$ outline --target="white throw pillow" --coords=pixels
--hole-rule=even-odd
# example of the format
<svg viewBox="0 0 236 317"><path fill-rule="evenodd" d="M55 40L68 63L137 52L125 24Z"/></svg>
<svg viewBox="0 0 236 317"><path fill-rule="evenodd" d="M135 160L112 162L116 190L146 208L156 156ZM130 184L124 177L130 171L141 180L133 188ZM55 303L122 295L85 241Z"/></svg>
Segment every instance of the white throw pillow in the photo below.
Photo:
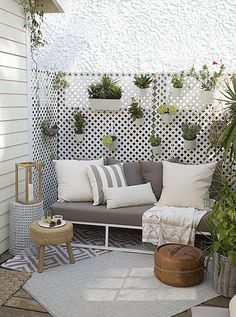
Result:
<svg viewBox="0 0 236 317"><path fill-rule="evenodd" d="M213 173L215 169L217 162L198 165L187 165L163 161L163 188L161 196L159 202L162 205L180 207L194 207L198 209L204 209L208 206L209 198L209 190L211 185Z"/></svg>
<svg viewBox="0 0 236 317"><path fill-rule="evenodd" d="M103 190L105 198L107 202L107 209L117 208L121 207L132 206L146 205L153 204L157 202L156 198L152 190L150 183L146 183L148 184L143 184L139 185L122 187L114 188L110 188L104 187Z"/></svg>
<svg viewBox="0 0 236 317"><path fill-rule="evenodd" d="M86 167L91 164L96 165L103 165L103 158L97 160L85 160L87 161L79 160L81 161L75 160L54 160L55 168L57 177L58 185L58 199L62 201L91 201L93 200L91 188L87 173Z"/></svg>

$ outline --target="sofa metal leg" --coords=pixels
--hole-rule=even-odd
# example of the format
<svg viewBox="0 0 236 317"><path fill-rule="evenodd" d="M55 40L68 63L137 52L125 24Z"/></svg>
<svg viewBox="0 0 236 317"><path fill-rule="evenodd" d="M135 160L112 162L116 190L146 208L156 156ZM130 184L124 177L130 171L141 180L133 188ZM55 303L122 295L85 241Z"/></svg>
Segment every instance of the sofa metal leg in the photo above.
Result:
<svg viewBox="0 0 236 317"><path fill-rule="evenodd" d="M109 242L109 226L105 226L105 247L108 248Z"/></svg>

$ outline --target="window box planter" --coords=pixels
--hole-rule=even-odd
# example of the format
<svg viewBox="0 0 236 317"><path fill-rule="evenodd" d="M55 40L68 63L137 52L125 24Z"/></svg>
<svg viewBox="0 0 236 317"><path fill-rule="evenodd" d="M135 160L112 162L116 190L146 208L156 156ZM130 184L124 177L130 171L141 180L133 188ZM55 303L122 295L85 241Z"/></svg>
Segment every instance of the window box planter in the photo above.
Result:
<svg viewBox="0 0 236 317"><path fill-rule="evenodd" d="M84 133L80 134L77 134L76 132L75 137L75 138L78 143L82 141L84 137Z"/></svg>
<svg viewBox="0 0 236 317"><path fill-rule="evenodd" d="M97 99L89 98L90 107L92 111L117 111L121 109L121 99Z"/></svg>
<svg viewBox="0 0 236 317"><path fill-rule="evenodd" d="M174 119L175 115L174 115L167 113L166 114L162 114L160 115L162 119L163 123L168 124L170 124Z"/></svg>
<svg viewBox="0 0 236 317"><path fill-rule="evenodd" d="M171 94L173 98L178 98L176 97L181 98L183 90L183 88L174 88L173 86Z"/></svg>
<svg viewBox="0 0 236 317"><path fill-rule="evenodd" d="M196 147L196 139L192 140L188 140L184 139L184 145L186 149L190 150L194 150Z"/></svg>
<svg viewBox="0 0 236 317"><path fill-rule="evenodd" d="M212 104L213 102L214 95L214 91L206 90L200 90L200 100L202 104Z"/></svg>
<svg viewBox="0 0 236 317"><path fill-rule="evenodd" d="M151 146L151 148L153 155L160 155L161 153L161 145L157 145L159 146Z"/></svg>

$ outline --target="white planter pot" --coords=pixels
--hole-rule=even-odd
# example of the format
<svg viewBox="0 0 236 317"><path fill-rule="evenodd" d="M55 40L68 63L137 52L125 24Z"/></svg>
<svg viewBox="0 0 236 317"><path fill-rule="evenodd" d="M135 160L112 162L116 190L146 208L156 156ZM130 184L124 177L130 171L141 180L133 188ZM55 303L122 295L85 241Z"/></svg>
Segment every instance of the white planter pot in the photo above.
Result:
<svg viewBox="0 0 236 317"><path fill-rule="evenodd" d="M212 104L213 102L214 95L214 91L208 91L200 90L200 100L202 104Z"/></svg>
<svg viewBox="0 0 236 317"><path fill-rule="evenodd" d="M173 86L171 94L173 98L178 98L176 97L180 98L182 94L183 90L183 88L174 88Z"/></svg>
<svg viewBox="0 0 236 317"><path fill-rule="evenodd" d="M175 116L170 114L162 114L161 116L163 123L168 124L169 124L173 121Z"/></svg>
<svg viewBox="0 0 236 317"><path fill-rule="evenodd" d="M153 155L161 154L161 145L157 146L153 146L155 147L151 146L151 149L153 153Z"/></svg>
<svg viewBox="0 0 236 317"><path fill-rule="evenodd" d="M117 149L118 145L118 140L116 140L108 147L107 147L109 151L115 151Z"/></svg>
<svg viewBox="0 0 236 317"><path fill-rule="evenodd" d="M147 96L147 95L149 88L147 88L143 89L139 88L139 96L141 99L146 96Z"/></svg>
<svg viewBox="0 0 236 317"><path fill-rule="evenodd" d="M78 143L82 141L84 137L84 134L75 134L75 138Z"/></svg>
<svg viewBox="0 0 236 317"><path fill-rule="evenodd" d="M89 101L91 110L94 111L107 111L105 110L112 111L116 111L121 109L121 99L94 99L90 98Z"/></svg>
<svg viewBox="0 0 236 317"><path fill-rule="evenodd" d="M190 150L194 150L196 147L196 139L194 140L185 140L184 138L184 145L186 149Z"/></svg>
<svg viewBox="0 0 236 317"><path fill-rule="evenodd" d="M134 121L135 125L139 126L143 125L144 121L144 118L139 118Z"/></svg>

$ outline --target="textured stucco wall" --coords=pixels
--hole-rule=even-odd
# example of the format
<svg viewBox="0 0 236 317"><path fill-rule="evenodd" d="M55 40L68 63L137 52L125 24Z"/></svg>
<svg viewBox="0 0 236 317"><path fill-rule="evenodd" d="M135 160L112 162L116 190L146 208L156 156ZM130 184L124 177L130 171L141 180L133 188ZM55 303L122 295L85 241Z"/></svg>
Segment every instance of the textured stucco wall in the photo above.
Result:
<svg viewBox="0 0 236 317"><path fill-rule="evenodd" d="M131 72L140 71L144 72L171 71L176 69L187 68L194 62L198 64L215 60L221 60L228 66L229 70L235 69L236 63L236 6L235 1L229 0L97 0L59 0L65 11L65 14L53 14L45 16L44 34L48 43L41 51L40 62L41 66L69 71L110 72Z"/></svg>

